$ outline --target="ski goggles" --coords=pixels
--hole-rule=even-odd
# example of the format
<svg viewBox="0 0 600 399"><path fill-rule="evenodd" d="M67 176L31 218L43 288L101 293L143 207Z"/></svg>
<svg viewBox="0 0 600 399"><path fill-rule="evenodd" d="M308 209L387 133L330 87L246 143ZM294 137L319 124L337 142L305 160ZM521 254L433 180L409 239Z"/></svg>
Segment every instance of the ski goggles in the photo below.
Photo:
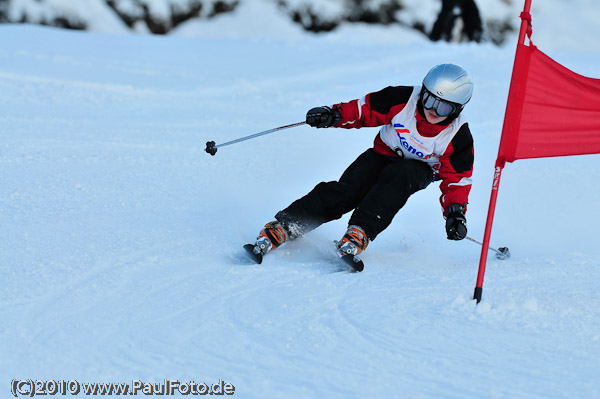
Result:
<svg viewBox="0 0 600 399"><path fill-rule="evenodd" d="M459 113L462 107L458 104L446 101L436 96L430 92L425 88L424 88L421 96L423 107L428 110L433 109L439 117L444 117L448 116L452 114Z"/></svg>

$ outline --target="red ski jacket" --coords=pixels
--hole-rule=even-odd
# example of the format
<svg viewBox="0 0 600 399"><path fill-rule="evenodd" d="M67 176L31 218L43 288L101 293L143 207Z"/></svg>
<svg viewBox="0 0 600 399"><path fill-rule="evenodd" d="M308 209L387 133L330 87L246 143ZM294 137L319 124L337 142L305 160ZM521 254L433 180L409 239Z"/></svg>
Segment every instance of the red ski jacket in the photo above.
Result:
<svg viewBox="0 0 600 399"><path fill-rule="evenodd" d="M418 97L420 90L419 86L390 86L380 91L367 94L361 98L333 106L341 112L341 121L335 126L340 128L382 127L374 142L374 151L392 159L404 157L416 159L428 163L434 171L435 180L441 180L440 189L442 193L440 200L445 216L448 205L456 203L465 205L465 211L470 190L474 158L473 139L467 123L461 115L446 120L438 124L430 124L426 119Z"/></svg>

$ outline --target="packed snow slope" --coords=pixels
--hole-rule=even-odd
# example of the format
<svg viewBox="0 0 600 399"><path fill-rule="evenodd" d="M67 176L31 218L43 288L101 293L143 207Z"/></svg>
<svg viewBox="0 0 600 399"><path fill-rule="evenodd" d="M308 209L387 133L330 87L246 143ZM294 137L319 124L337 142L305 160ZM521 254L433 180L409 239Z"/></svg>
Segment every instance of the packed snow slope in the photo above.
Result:
<svg viewBox="0 0 600 399"><path fill-rule="evenodd" d="M364 273L339 273L330 243L344 234L347 216L271 253L260 266L246 260L241 248L281 209L322 181L337 179L348 164L370 145L378 129L345 130L299 127L219 149L214 158L203 151L208 140L220 143L259 131L304 120L306 111L314 106L350 100L390 85L419 84L429 67L444 61L460 63L472 73L477 89L466 111L476 144L474 183L467 216L470 236L482 238L515 48L392 41L379 45L366 36L281 39L217 39L89 34L37 27L0 25L0 282L0 396L9 397L12 379L42 379L114 382L179 380L212 383L221 379L234 385L237 398L600 398L600 248L597 244L600 204L599 155L520 161L507 165L503 175L491 245L510 247L512 258L501 262L490 256L481 304L471 301L481 247L469 241L447 241L435 184L415 195L364 254ZM550 54L572 70L596 77L600 53L562 53Z"/></svg>

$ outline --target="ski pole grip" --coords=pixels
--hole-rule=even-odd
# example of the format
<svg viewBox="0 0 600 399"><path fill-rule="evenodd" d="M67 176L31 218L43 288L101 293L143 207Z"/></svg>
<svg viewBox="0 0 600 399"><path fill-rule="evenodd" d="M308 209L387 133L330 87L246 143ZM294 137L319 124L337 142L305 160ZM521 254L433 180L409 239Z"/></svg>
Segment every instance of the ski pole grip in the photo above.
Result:
<svg viewBox="0 0 600 399"><path fill-rule="evenodd" d="M215 141L209 141L206 143L206 147L205 151L213 156L216 154L217 150L218 149L214 146L216 145Z"/></svg>

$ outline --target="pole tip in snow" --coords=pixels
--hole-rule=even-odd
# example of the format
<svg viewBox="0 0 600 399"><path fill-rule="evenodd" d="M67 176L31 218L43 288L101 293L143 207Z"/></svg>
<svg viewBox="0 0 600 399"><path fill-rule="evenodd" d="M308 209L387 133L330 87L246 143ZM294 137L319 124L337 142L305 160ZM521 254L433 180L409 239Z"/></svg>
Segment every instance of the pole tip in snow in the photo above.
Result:
<svg viewBox="0 0 600 399"><path fill-rule="evenodd" d="M496 253L496 258L500 260L504 260L510 258L510 253L508 248L506 247L500 247Z"/></svg>
<svg viewBox="0 0 600 399"><path fill-rule="evenodd" d="M216 146L215 148L216 143L213 141L209 141L206 143L206 147L205 151L213 156L216 154L217 150Z"/></svg>
<svg viewBox="0 0 600 399"><path fill-rule="evenodd" d="M476 304L477 304L481 301L482 295L482 287L475 287L473 299L476 300Z"/></svg>

